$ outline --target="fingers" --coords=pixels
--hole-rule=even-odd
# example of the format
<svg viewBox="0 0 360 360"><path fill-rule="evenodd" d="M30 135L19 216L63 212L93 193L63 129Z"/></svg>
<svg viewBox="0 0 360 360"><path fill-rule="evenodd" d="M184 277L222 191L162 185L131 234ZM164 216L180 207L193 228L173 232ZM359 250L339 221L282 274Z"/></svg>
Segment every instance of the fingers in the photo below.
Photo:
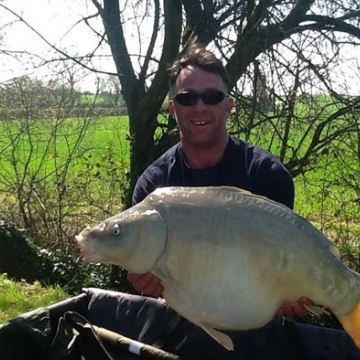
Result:
<svg viewBox="0 0 360 360"><path fill-rule="evenodd" d="M299 300L300 305L304 306L304 305L308 306L310 305L314 305L314 302L310 299L306 297L301 297Z"/></svg>
<svg viewBox="0 0 360 360"><path fill-rule="evenodd" d="M155 297L161 297L163 293L164 289L159 279L154 275L150 273L140 274L132 273L128 273L127 277L137 291Z"/></svg>
<svg viewBox="0 0 360 360"><path fill-rule="evenodd" d="M313 301L306 297L302 297L297 301L285 301L282 305L278 311L276 315L280 317L286 317L290 318L295 316L302 317L306 315L307 313L307 309L303 306L306 305L313 305Z"/></svg>

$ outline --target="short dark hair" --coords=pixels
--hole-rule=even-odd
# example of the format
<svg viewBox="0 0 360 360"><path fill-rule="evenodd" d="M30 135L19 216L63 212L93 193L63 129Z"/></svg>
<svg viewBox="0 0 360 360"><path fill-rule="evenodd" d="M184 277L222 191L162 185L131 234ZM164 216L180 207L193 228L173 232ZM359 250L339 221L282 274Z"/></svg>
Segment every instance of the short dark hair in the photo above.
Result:
<svg viewBox="0 0 360 360"><path fill-rule="evenodd" d="M229 84L229 78L226 69L222 63L212 52L208 50L196 43L190 45L186 52L179 57L168 69L169 73L169 84L170 96L174 95L173 91L177 79L182 69L190 65L198 67L205 71L217 74L219 75L227 87Z"/></svg>

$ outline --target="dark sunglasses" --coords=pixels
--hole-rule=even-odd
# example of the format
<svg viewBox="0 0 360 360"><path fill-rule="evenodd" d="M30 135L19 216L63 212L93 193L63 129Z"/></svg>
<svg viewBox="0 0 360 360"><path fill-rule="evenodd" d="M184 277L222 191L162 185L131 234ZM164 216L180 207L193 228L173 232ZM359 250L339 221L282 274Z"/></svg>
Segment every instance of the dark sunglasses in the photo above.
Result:
<svg viewBox="0 0 360 360"><path fill-rule="evenodd" d="M207 105L214 105L219 103L225 99L229 95L221 91L213 89L209 89L202 93L198 93L194 91L191 91L179 93L172 98L179 104L183 106L192 106L196 104L199 98L201 98L202 102Z"/></svg>

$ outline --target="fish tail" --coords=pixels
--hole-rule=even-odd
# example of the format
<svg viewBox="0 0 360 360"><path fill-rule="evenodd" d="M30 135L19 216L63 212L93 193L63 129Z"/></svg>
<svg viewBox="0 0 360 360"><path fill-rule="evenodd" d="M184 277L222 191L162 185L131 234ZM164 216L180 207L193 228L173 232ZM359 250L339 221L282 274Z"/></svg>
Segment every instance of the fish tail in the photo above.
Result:
<svg viewBox="0 0 360 360"><path fill-rule="evenodd" d="M349 335L352 339L357 347L358 348L360 349L360 299L353 310L345 315L341 315L337 316L344 329Z"/></svg>

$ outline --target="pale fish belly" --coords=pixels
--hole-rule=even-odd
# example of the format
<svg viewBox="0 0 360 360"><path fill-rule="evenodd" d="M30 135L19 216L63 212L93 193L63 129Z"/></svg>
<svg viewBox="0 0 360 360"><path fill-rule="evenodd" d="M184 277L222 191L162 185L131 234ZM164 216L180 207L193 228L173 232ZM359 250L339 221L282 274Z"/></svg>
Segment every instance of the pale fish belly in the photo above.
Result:
<svg viewBox="0 0 360 360"><path fill-rule="evenodd" d="M226 246L216 246L210 242L204 246L202 242L196 241L185 243L179 240L168 244L164 257L155 272L162 280L165 285L165 297L171 307L195 323L205 323L221 329L238 330L247 330L263 326L271 320L285 298L283 287L283 271L279 271L272 265L276 261L271 254L262 260L256 250L252 252L253 247L235 250Z"/></svg>

